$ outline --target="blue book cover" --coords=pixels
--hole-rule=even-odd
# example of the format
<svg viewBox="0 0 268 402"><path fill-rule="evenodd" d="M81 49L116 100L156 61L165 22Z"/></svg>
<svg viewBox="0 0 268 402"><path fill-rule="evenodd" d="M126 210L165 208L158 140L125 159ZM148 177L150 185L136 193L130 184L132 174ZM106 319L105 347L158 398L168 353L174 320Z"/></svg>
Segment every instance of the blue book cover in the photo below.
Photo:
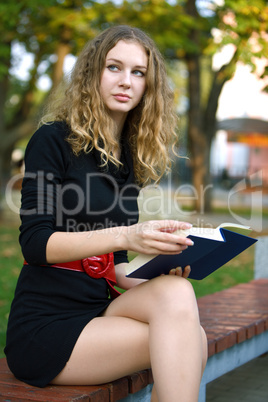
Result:
<svg viewBox="0 0 268 402"><path fill-rule="evenodd" d="M191 266L191 271L189 278L197 280L203 279L222 266L256 242L258 240L243 234L219 226L217 236L210 238L206 236L190 234L186 235L193 240L194 246L189 247L181 253L176 255L162 255L152 256L140 255L129 264L126 271L126 276L132 278L151 279L163 274L168 274L172 268L180 267ZM248 230L250 232L249 228L245 228L244 232Z"/></svg>

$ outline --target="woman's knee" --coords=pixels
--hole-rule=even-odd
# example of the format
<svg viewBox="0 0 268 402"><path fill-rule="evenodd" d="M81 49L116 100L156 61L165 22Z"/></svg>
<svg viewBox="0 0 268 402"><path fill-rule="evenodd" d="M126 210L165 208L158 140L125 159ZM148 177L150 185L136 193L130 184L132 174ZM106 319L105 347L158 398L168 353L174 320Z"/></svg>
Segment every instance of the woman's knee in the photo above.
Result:
<svg viewBox="0 0 268 402"><path fill-rule="evenodd" d="M196 300L193 288L190 282L183 278L170 275L165 275L143 283L131 289L118 298L114 300L103 314L105 316L123 316L149 323L154 318L160 319L161 315L166 318L169 316L173 319L181 316L183 320L193 318L195 321L199 319Z"/></svg>
<svg viewBox="0 0 268 402"><path fill-rule="evenodd" d="M169 311L178 314L187 314L188 319L193 315L198 318L198 312L196 299L195 294L193 288L191 284L188 280L181 277L172 276L167 275L156 278L151 281L151 295L154 299L154 303L158 312L163 310L167 315Z"/></svg>

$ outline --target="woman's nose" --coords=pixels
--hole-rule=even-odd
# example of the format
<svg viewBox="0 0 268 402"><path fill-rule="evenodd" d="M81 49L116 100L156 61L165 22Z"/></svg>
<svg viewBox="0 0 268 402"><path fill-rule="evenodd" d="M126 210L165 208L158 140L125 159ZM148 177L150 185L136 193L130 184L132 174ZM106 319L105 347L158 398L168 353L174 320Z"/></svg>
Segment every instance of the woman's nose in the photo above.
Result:
<svg viewBox="0 0 268 402"><path fill-rule="evenodd" d="M123 71L120 82L120 86L129 87L131 86L131 74L129 72L125 71L124 73Z"/></svg>

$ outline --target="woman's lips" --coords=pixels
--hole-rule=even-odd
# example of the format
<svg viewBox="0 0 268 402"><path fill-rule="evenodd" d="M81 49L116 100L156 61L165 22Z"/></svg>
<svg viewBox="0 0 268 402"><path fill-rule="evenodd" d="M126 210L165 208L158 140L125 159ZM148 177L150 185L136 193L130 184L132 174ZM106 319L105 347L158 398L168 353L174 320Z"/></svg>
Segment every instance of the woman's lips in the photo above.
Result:
<svg viewBox="0 0 268 402"><path fill-rule="evenodd" d="M120 94L117 94L113 95L115 99L121 102L126 102L130 100L130 97L126 94L118 93Z"/></svg>

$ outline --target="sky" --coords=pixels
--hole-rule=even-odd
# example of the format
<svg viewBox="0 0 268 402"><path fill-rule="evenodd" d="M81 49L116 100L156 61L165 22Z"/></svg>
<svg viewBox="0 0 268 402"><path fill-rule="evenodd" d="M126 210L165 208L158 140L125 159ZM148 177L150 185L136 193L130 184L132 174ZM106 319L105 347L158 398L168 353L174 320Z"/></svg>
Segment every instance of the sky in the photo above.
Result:
<svg viewBox="0 0 268 402"><path fill-rule="evenodd" d="M22 44L15 42L12 47L12 58L14 61L12 66L10 70L11 74L17 77L21 80L28 80L29 76L29 70L33 67L34 57L32 53L27 52ZM38 81L37 85L40 90L46 90L50 89L51 85L51 81L48 75L43 74ZM67 74L71 71L76 59L73 55L69 55L65 58L64 65L64 73ZM42 73L42 70L45 71L47 67L47 63L43 62L40 66L39 72Z"/></svg>
<svg viewBox="0 0 268 402"><path fill-rule="evenodd" d="M249 66L238 63L234 78L226 83L223 88L219 101L219 106L217 116L220 121L227 118L248 117L268 120L268 94L263 92L264 83L259 80L256 75L251 73Z"/></svg>

